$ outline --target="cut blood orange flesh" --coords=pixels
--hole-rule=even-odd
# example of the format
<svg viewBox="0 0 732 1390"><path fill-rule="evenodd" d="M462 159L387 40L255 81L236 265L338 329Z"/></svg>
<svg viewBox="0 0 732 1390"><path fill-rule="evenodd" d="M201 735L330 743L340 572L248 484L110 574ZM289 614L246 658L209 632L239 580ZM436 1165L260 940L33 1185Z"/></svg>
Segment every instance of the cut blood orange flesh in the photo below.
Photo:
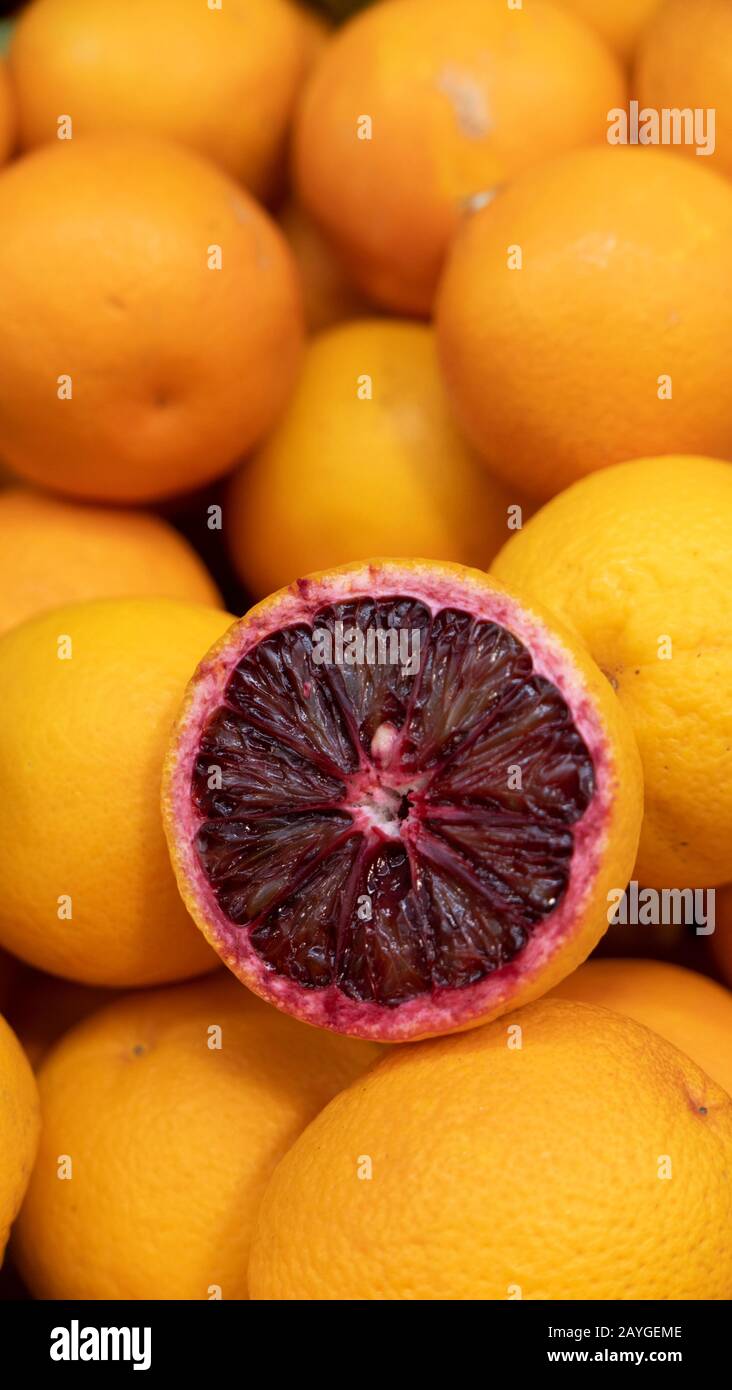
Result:
<svg viewBox="0 0 732 1390"><path fill-rule="evenodd" d="M472 1026L545 992L584 959L607 926L608 891L623 888L632 871L641 817L640 761L622 711L606 677L551 620L479 571L418 561L379 561L311 576L272 596L234 625L201 663L188 689L168 755L162 796L166 829L181 892L195 920L231 970L266 1000L313 1024L364 1037L397 1042Z"/></svg>

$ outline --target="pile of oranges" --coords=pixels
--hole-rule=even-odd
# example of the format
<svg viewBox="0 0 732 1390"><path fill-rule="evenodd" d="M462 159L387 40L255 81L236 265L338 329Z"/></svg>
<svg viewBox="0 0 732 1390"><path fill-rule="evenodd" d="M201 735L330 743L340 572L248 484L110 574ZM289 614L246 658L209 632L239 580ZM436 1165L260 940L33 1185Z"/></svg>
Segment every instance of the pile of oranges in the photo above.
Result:
<svg viewBox="0 0 732 1390"><path fill-rule="evenodd" d="M385 0L313 4L294 0L31 0L0 27L0 1017L0 1251L7 1294L54 1298L717 1298L732 1296L730 1205L723 1171L732 1158L732 100L731 0ZM303 576L375 557L412 557L483 569L547 610L605 674L623 708L641 758L646 793L634 881L675 905L673 922L612 928L595 958L536 1004L468 1033L386 1049L300 1024L259 1001L226 973L187 913L171 868L158 805L162 761L185 686L203 656L246 607ZM677 145L608 143L609 120L634 102L642 109L690 111ZM696 915L682 923L675 908L693 899Z"/></svg>

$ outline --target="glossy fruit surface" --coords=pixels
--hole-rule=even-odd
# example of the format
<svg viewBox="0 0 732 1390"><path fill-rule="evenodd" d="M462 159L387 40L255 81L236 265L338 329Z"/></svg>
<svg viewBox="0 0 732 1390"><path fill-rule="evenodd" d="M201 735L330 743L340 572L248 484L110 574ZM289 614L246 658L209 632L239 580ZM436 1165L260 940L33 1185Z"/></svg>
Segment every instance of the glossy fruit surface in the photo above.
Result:
<svg viewBox="0 0 732 1390"><path fill-rule="evenodd" d="M440 290L437 318L441 362L453 404L468 436L496 475L538 499L547 499L584 475L608 465L647 454L685 453L732 459L732 421L726 405L729 389L726 345L732 336L732 185L698 160L693 163L665 150L616 146L580 151L548 163L517 180L465 224L453 247Z"/></svg>
<svg viewBox="0 0 732 1390"><path fill-rule="evenodd" d="M0 453L23 478L77 497L138 502L188 491L222 474L271 427L292 386L299 361L302 330L299 286L292 258L280 231L243 188L197 155L173 144L132 136L111 134L76 138L38 149L0 172L0 300Z"/></svg>
<svg viewBox="0 0 732 1390"><path fill-rule="evenodd" d="M434 332L424 324L383 318L350 321L315 337L307 346L301 377L282 419L255 456L244 463L232 483L224 513L227 539L234 565L250 592L260 598L302 574L374 555L410 554L486 567L507 537L511 505L521 506L522 498L491 478L460 435L449 410L436 359Z"/></svg>
<svg viewBox="0 0 732 1390"><path fill-rule="evenodd" d="M669 1043L627 1018L596 1007L558 1000L542 1000L478 1031L396 1050L364 1080L335 1099L308 1128L277 1167L260 1209L250 1268L251 1297L284 1300L729 1299L732 1286L728 1171L732 1155L732 1100Z"/></svg>
<svg viewBox="0 0 732 1390"><path fill-rule="evenodd" d="M626 883L634 858L642 801L637 753L607 679L544 618L479 571L418 561L376 561L307 577L257 606L204 657L188 689L171 742L163 785L164 822L181 893L201 930L235 974L275 1005L313 1024L358 1036L397 1041L473 1026L545 991L586 956L606 927L608 889Z"/></svg>
<svg viewBox="0 0 732 1390"><path fill-rule="evenodd" d="M582 639L612 682L632 724L644 764L645 814L635 878L645 886L689 888L719 884L729 879L732 836L732 652L727 635L732 629L732 465L695 456L636 460L585 478L541 509L506 545L492 566L500 579L535 594Z"/></svg>
<svg viewBox="0 0 732 1390"><path fill-rule="evenodd" d="M344 253L351 273L369 296L400 313L428 315L448 242L467 211L523 170L560 152L605 139L608 110L625 101L625 82L617 62L591 31L557 6L537 0L517 11L496 0L390 0L355 17L336 33L306 87L296 122L294 157L299 196Z"/></svg>
<svg viewBox="0 0 732 1390"><path fill-rule="evenodd" d="M201 973L217 964L183 907L170 869L159 813L159 788L165 744L185 685L202 651L232 622L228 614L202 605L162 599L94 600L50 611L5 633L0 642L0 773L4 790L0 805L0 876L5 886L0 901L0 944L38 968L89 984L116 986L164 982Z"/></svg>
<svg viewBox="0 0 732 1390"><path fill-rule="evenodd" d="M728 1093L732 1095L732 994L717 982L697 972L666 962L646 960L593 960L582 966L552 991L554 997L603 1006L634 1019L666 1039L695 1062Z"/></svg>
<svg viewBox="0 0 732 1390"><path fill-rule="evenodd" d="M206 569L187 542L171 526L153 514L112 509L69 501L29 489L12 486L0 493L0 632L51 607L90 598L149 595L176 598L216 605L221 598Z"/></svg>
<svg viewBox="0 0 732 1390"><path fill-rule="evenodd" d="M29 1286L37 1297L84 1299L239 1299L247 1297L247 1266L251 1231L258 1201L272 1168L309 1120L343 1087L362 1074L378 1055L377 1048L313 1031L275 1013L223 975L206 982L129 995L91 1016L65 1036L45 1059L39 1077L44 1123L39 1157L17 1229L16 1259ZM70 1181L58 1178L59 1153L69 1154L73 1167Z"/></svg>

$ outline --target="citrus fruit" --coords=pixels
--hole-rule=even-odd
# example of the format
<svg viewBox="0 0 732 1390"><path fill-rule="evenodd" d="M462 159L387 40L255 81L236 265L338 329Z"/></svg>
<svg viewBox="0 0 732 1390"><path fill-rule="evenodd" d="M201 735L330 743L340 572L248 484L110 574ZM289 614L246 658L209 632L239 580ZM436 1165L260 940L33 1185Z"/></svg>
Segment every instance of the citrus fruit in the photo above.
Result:
<svg viewBox="0 0 732 1390"><path fill-rule="evenodd" d="M37 1087L28 1061L16 1037L4 1019L0 1015L0 1266L2 1263L10 1227L19 1209L37 1150L40 1122Z"/></svg>
<svg viewBox="0 0 732 1390"><path fill-rule="evenodd" d="M346 319L351 319L363 314L369 307L367 299L352 283L336 252L314 221L296 201L290 200L280 214L279 222L295 258L301 278L306 325L310 332L316 332Z"/></svg>
<svg viewBox="0 0 732 1390"><path fill-rule="evenodd" d="M63 115L72 121L73 137L106 130L130 130L175 139L212 159L261 197L274 191L284 160L287 132L297 92L305 73L309 39L304 14L286 0L228 0L216 10L201 0L136 0L101 5L95 0L36 0L18 19L10 49L10 62L18 97L21 144L27 148L56 139Z"/></svg>
<svg viewBox="0 0 732 1390"><path fill-rule="evenodd" d="M502 0L392 0L356 16L337 32L306 85L296 120L294 153L296 180L301 199L345 255L350 273L369 296L399 312L428 314L447 245L467 208L486 199L498 186L552 154L605 138L608 110L625 102L625 84L619 65L592 32L547 0L535 0L521 10L511 9Z"/></svg>
<svg viewBox="0 0 732 1390"><path fill-rule="evenodd" d="M711 109L714 120L714 146L700 159L728 175L732 174L732 5L729 0L697 0L690 6L683 0L666 0L645 32L638 52L635 75L635 89L642 108L689 111L689 133L694 138L677 145L678 151L697 159L699 143L704 149L711 132L708 114ZM704 117L702 125L694 130L695 114L698 110Z"/></svg>
<svg viewBox="0 0 732 1390"><path fill-rule="evenodd" d="M553 997L606 1007L634 1019L670 1042L689 1057L728 1093L732 1095L732 994L718 983L695 971L660 960L590 960L551 991Z"/></svg>
<svg viewBox="0 0 732 1390"><path fill-rule="evenodd" d="M544 992L585 958L607 925L607 890L626 883L633 861L642 804L637 754L609 684L578 645L568 643L536 607L528 607L476 569L414 561L377 561L304 578L251 610L202 661L189 687L171 741L162 791L166 830L181 893L206 937L237 976L278 1007L322 1028L392 1042L469 1027Z"/></svg>
<svg viewBox="0 0 732 1390"><path fill-rule="evenodd" d="M509 533L510 505L521 500L491 478L462 439L451 417L437 363L433 330L426 325L383 318L349 322L316 336L307 347L302 375L282 419L260 449L234 477L224 513L227 537L234 565L252 594L262 596L300 575L370 555L411 554L486 567Z"/></svg>
<svg viewBox="0 0 732 1390"><path fill-rule="evenodd" d="M609 676L632 723L644 765L645 813L635 877L642 885L659 887L704 887L729 879L732 836L732 641L732 467L720 461L693 457L636 460L585 478L540 510L505 546L492 566L499 579L534 593L587 644L596 662Z"/></svg>
<svg viewBox="0 0 732 1390"><path fill-rule="evenodd" d="M623 61L628 62L632 59L645 28L663 0L612 0L612 4L605 0L561 0L562 6L587 23L613 50Z"/></svg>
<svg viewBox="0 0 732 1390"><path fill-rule="evenodd" d="M12 90L6 62L0 56L0 163L4 162L11 153L15 143L16 133L16 114L14 96Z"/></svg>
<svg viewBox="0 0 732 1390"><path fill-rule="evenodd" d="M0 632L43 610L86 598L149 595L184 599L214 605L221 601L215 585L189 543L161 518L139 511L125 511L73 502L24 488L14 487L0 493Z"/></svg>
<svg viewBox="0 0 732 1390"><path fill-rule="evenodd" d="M224 976L220 979L127 996L93 1015L66 1035L46 1058L39 1075L43 1118L41 1149L17 1229L16 1260L33 1294L43 1298L136 1299L238 1299L246 1297L248 1254L256 1205L275 1163L319 1109L371 1064L379 1050L367 1044L317 1033L275 1013ZM59 1154L68 1155L73 1166L70 1181L59 1180Z"/></svg>
<svg viewBox="0 0 732 1390"><path fill-rule="evenodd" d="M732 459L732 418L727 406L729 387L726 345L732 334L732 185L711 171L655 148L612 147L576 152L525 175L466 223L454 246L439 293L437 342L452 401L470 438L495 472L539 499L546 498L593 470L644 454L696 453Z"/></svg>
<svg viewBox="0 0 732 1390"><path fill-rule="evenodd" d="M15 1032L32 1067L36 1070L53 1043L73 1026L89 1015L118 997L118 992L111 989L86 985L54 977L27 967L21 969L15 986L13 1000L6 1010L8 1022Z"/></svg>
<svg viewBox="0 0 732 1390"><path fill-rule="evenodd" d="M543 1000L478 1031L395 1051L367 1077L337 1097L303 1133L275 1170L260 1209L250 1265L250 1293L255 1299L424 1300L728 1299L732 1288L728 1170L732 1155L732 1100L686 1056L632 1020L599 1008L561 1000Z"/></svg>
<svg viewBox="0 0 732 1390"><path fill-rule="evenodd" d="M722 977L731 988L732 986L732 884L728 884L716 893L716 922L715 931L710 938L710 946L712 957Z"/></svg>
<svg viewBox="0 0 732 1390"><path fill-rule="evenodd" d="M4 634L0 641L0 774L4 790L0 805L0 944L40 969L85 983L116 986L162 982L194 975L218 964L182 906L168 862L157 802L163 755L182 692L201 652L226 630L231 616L210 607L168 599L109 599L72 605L38 616Z"/></svg>
<svg viewBox="0 0 732 1390"><path fill-rule="evenodd" d="M104 500L138 501L183 492L220 475L271 426L292 385L298 362L301 332L299 291L293 259L280 232L244 190L192 152L154 140L111 135L55 142L15 162L0 174L0 297L5 307L0 322L0 452L21 476L66 493Z"/></svg>

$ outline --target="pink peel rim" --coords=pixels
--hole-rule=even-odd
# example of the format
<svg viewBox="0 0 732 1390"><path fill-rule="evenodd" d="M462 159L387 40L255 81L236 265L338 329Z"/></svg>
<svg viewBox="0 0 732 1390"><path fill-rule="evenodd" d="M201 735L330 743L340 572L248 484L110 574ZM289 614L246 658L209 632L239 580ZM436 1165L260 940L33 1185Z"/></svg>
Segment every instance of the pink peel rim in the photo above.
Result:
<svg viewBox="0 0 732 1390"><path fill-rule="evenodd" d="M488 1021L520 1002L525 1003L543 993L584 959L604 929L602 925L580 953L546 982L546 969L576 932L591 899L601 864L618 781L612 747L577 659L530 601L513 595L498 580L480 571L428 561L376 560L302 578L256 606L233 624L200 663L190 682L174 731L164 771L162 796L163 816L173 866L190 914L227 967L254 992L283 1011L313 1026L370 1040L399 1043L456 1031ZM311 622L324 606L350 599L395 595L421 601L433 614L449 605L466 609L478 620L497 622L509 630L530 651L535 673L553 682L569 706L575 727L587 746L593 762L596 789L583 815L573 826L574 847L569 885L558 907L544 919L514 960L475 983L461 988L441 988L392 1007L351 999L334 985L309 990L272 971L249 943L246 929L234 925L221 910L195 852L194 838L205 818L196 811L191 798L192 777L202 730L222 703L226 685L237 663L260 641L288 626Z"/></svg>

